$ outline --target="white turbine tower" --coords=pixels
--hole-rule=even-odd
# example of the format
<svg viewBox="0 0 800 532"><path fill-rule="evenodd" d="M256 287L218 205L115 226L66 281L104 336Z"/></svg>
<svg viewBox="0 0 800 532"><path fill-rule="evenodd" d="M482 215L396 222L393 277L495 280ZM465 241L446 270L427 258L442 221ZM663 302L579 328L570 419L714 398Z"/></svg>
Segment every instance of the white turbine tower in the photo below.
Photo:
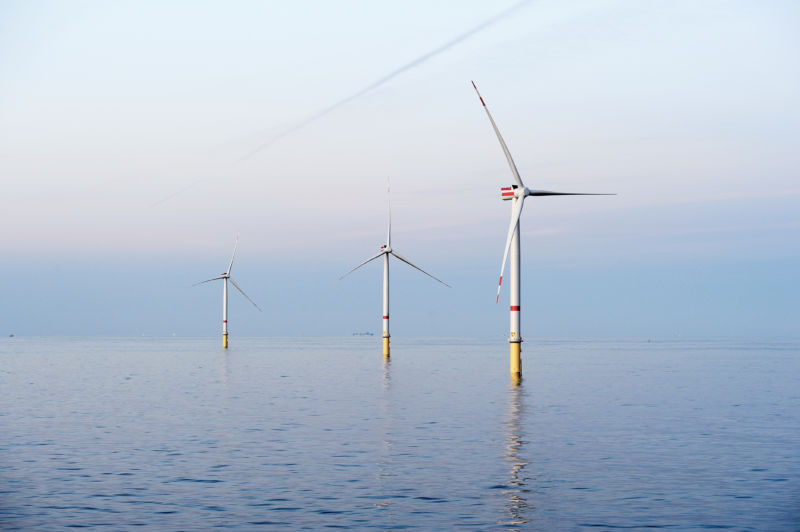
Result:
<svg viewBox="0 0 800 532"><path fill-rule="evenodd" d="M391 208L389 203L388 225L386 241L385 245L381 246L379 253L360 264L341 277L340 280L359 268L376 259L383 257L384 261L383 280L383 310L382 314L383 346L383 354L386 359L390 356L389 340L390 336L389 323L389 255L391 255L435 280L444 285L449 287L451 286L423 270L398 254L391 246Z"/></svg>
<svg viewBox="0 0 800 532"><path fill-rule="evenodd" d="M489 111L474 82L471 82L486 113L503 150L516 183L508 187L501 188L501 199L512 201L511 216L499 278L496 302L499 302L500 292L505 266L510 253L510 279L509 283L510 301L510 371L512 380L516 383L521 382L521 346L522 338L520 328L520 247L519 234L520 228L519 221L525 198L529 196L599 195L615 195L609 194L575 193L556 192L540 190L531 190L524 186L516 166L508 149Z"/></svg>
<svg viewBox="0 0 800 532"><path fill-rule="evenodd" d="M235 242L233 254L228 267L226 271L217 277L197 283L194 286L217 280L223 280L223 303L222 307L223 311L223 348L228 348L228 285L228 281L255 307L260 311L260 307L241 289L231 277L230 274L238 245L238 235Z"/></svg>

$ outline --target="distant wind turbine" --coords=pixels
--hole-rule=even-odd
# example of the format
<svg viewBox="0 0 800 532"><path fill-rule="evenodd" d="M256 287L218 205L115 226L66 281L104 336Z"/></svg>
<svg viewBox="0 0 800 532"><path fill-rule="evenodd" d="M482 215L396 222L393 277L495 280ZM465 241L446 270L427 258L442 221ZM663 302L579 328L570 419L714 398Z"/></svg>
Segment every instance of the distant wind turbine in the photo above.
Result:
<svg viewBox="0 0 800 532"><path fill-rule="evenodd" d="M616 195L614 194L570 193L539 190L531 190L524 186L516 166L508 149L489 111L474 82L471 82L489 119L502 148L516 183L508 187L501 188L501 199L512 201L511 216L499 278L496 302L499 302L500 292L505 266L510 252L510 279L509 283L510 301L510 371L512 380L516 383L521 382L521 360L520 355L522 338L520 328L520 258L519 225L524 199L529 196L599 195Z"/></svg>
<svg viewBox="0 0 800 532"><path fill-rule="evenodd" d="M385 245L380 247L380 252L357 266L341 277L340 280L370 262L381 257L384 258L383 289L383 311L382 315L383 339L383 352L384 358L389 358L390 354L389 341L390 336L389 323L389 255L391 255L435 280L440 283L448 287L451 286L420 268L398 254L391 246L391 207L389 202L388 227L386 241Z"/></svg>
<svg viewBox="0 0 800 532"><path fill-rule="evenodd" d="M223 280L223 348L228 349L228 331L227 327L228 321L228 281L255 307L260 311L260 307L243 291L231 277L230 274L238 245L238 235L235 242L233 254L228 267L226 271L217 277L200 282L193 285L194 286L217 280Z"/></svg>

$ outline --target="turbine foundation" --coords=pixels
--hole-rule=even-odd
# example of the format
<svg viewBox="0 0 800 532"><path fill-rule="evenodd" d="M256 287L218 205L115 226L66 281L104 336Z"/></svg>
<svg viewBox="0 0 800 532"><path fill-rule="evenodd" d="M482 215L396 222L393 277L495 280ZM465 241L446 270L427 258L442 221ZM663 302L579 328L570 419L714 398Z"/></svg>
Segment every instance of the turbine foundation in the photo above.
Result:
<svg viewBox="0 0 800 532"><path fill-rule="evenodd" d="M223 333L223 348L226 349L228 348L228 336L227 332L225 333Z"/></svg>
<svg viewBox="0 0 800 532"><path fill-rule="evenodd" d="M513 384L520 384L522 380L521 367L521 341L510 341L510 375Z"/></svg>
<svg viewBox="0 0 800 532"><path fill-rule="evenodd" d="M383 338L382 349L384 358L387 359L390 357L390 341L389 336L384 336Z"/></svg>

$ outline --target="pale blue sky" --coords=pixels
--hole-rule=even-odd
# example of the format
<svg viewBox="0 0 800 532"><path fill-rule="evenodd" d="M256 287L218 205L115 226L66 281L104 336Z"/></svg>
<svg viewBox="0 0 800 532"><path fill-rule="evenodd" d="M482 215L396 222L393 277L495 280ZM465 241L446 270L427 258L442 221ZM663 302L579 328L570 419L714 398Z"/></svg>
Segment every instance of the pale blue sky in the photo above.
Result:
<svg viewBox="0 0 800 532"><path fill-rule="evenodd" d="M393 270L394 334L507 335L507 304L494 305L494 290L510 211L498 190L512 181L500 149L469 82L478 83L529 188L620 193L615 197L530 199L523 215L523 335L800 335L800 181L800 66L800 6L795 2L646 2L620 1L530 2L488 27L241 161L258 146L491 18L515 3L457 2L4 2L0 3L0 225L3 328L18 334L218 334L218 289L189 286L224 270L236 232L241 234L238 281L266 311L260 314L232 296L231 334L343 334L378 327L380 267L367 268L339 283L339 275L377 251L385 233L386 177L391 176L395 247L404 255L454 286L451 291L398 264Z"/></svg>

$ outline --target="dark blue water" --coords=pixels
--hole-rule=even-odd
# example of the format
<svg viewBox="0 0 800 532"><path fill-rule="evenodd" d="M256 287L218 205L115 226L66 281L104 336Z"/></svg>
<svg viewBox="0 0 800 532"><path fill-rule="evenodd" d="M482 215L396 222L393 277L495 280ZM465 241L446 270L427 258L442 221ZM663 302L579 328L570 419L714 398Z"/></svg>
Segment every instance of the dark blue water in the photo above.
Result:
<svg viewBox="0 0 800 532"><path fill-rule="evenodd" d="M214 528L263 529L575 530L648 529L800 530L800 342L753 342L529 341L524 344L524 384L509 386L507 344L502 340L395 339L392 362L384 364L375 338L233 338L226 353L215 339L3 339L0 343L0 529L32 530L77 527L112 529L194 530Z"/></svg>

